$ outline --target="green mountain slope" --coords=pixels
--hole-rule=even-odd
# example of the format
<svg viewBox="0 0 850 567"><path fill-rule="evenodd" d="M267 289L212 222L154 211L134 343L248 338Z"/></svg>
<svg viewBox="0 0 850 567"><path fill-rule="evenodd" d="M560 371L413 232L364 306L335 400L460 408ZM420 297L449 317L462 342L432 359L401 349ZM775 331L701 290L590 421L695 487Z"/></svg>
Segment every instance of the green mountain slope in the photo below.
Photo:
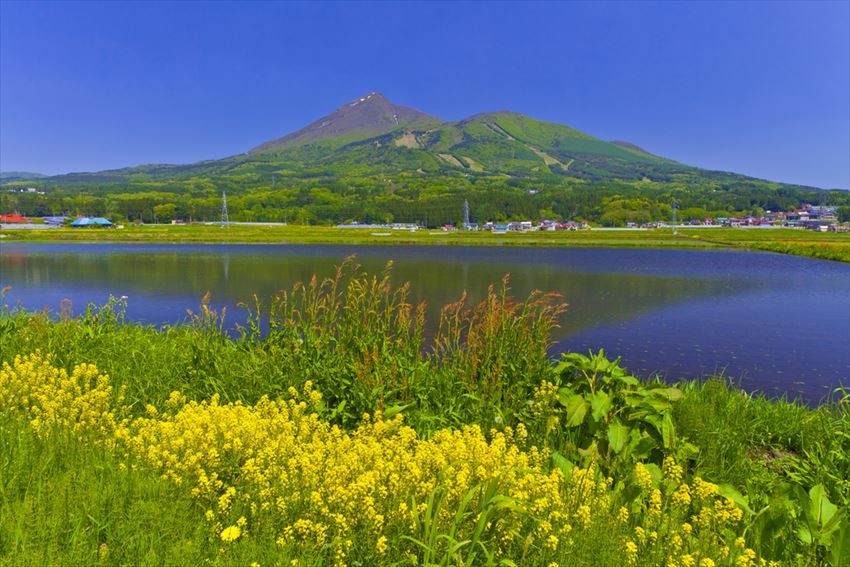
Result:
<svg viewBox="0 0 850 567"><path fill-rule="evenodd" d="M444 122L430 115L391 102L381 94L373 92L353 100L302 129L258 146L244 154L185 165L149 165L92 173L75 173L46 178L50 184L67 185L144 182L157 180L254 176L254 180L272 175L310 177L321 176L342 177L417 173L432 176L473 175L531 179L575 181L648 180L662 183L703 177L738 179L747 178L720 172L708 172L653 155L635 145L623 142L607 142L567 126L543 121L508 111L478 114L460 121Z"/></svg>
<svg viewBox="0 0 850 567"><path fill-rule="evenodd" d="M605 141L565 125L542 121L512 112L492 112L450 122L393 103L378 93L371 93L348 103L300 130L262 144L243 154L184 165L155 164L91 173L77 173L2 184L13 191L0 191L0 211L15 211L30 215L73 214L107 216L117 221L213 220L220 217L221 193L226 191L231 220L319 223L350 222L415 222L430 226L460 221L466 200L474 222L543 218L584 219L610 226L670 218L675 199L678 218L685 220L788 209L805 202L850 205L850 193L776 183L727 172L704 170L659 157L631 143ZM45 193L14 192L15 187L40 187Z"/></svg>
<svg viewBox="0 0 850 567"><path fill-rule="evenodd" d="M354 168L362 172L389 172L418 171L425 174L459 172L526 178L530 177L555 175L578 179L648 179L668 180L673 173L691 171L689 167L647 153L604 141L567 126L542 121L511 112L496 112L476 115L460 121L435 124L424 120L402 127L388 126L384 133L369 135L358 129L359 136L350 131L313 142L305 139L303 134L287 136L285 142L268 147L260 147L264 160L294 163L307 167L329 168L341 173Z"/></svg>
<svg viewBox="0 0 850 567"><path fill-rule="evenodd" d="M44 174L31 172L11 171L0 171L0 184L9 181L21 181L33 179L40 179L46 177Z"/></svg>

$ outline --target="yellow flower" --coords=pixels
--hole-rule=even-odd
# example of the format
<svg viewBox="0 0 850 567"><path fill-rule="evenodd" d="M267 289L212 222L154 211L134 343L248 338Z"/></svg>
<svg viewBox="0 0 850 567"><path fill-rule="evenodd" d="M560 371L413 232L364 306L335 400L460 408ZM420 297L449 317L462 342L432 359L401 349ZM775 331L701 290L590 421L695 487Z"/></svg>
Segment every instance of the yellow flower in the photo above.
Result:
<svg viewBox="0 0 850 567"><path fill-rule="evenodd" d="M672 495L671 500L673 505L676 506L686 507L690 505L691 501L690 491L690 487L686 484L681 484Z"/></svg>
<svg viewBox="0 0 850 567"><path fill-rule="evenodd" d="M671 538L671 544L674 551L677 551L682 547L683 543L681 536L678 534L673 534Z"/></svg>
<svg viewBox="0 0 850 567"><path fill-rule="evenodd" d="M661 514L662 500L662 496L660 490L654 489L650 497L650 501L648 511L648 518L651 522L659 519Z"/></svg>
<svg viewBox="0 0 850 567"><path fill-rule="evenodd" d="M678 484L682 481L683 475L683 468L678 464L672 456L666 456L663 462L663 473L665 478L671 480L674 484Z"/></svg>
<svg viewBox="0 0 850 567"><path fill-rule="evenodd" d="M226 528L221 532L220 537L223 542L228 543L232 542L238 539L241 535L241 530L238 526L234 525Z"/></svg>
<svg viewBox="0 0 850 567"><path fill-rule="evenodd" d="M695 477L692 484L697 495L700 499L707 499L717 494L718 490L718 485L708 482L703 481L700 477Z"/></svg>
<svg viewBox="0 0 850 567"><path fill-rule="evenodd" d="M637 484L643 491L647 491L651 490L653 486L653 482L651 474L643 463L638 462L635 467L635 476Z"/></svg>
<svg viewBox="0 0 850 567"><path fill-rule="evenodd" d="M577 511L577 516L583 527L586 528L590 525L592 520L590 507L587 505L580 505Z"/></svg>
<svg viewBox="0 0 850 567"><path fill-rule="evenodd" d="M387 541L387 537L382 535L378 539L376 545L376 551L378 555L383 555L386 551L388 547Z"/></svg>
<svg viewBox="0 0 850 567"><path fill-rule="evenodd" d="M638 553L638 546L631 540L627 540L625 543L625 552L627 564L632 565L636 564Z"/></svg>

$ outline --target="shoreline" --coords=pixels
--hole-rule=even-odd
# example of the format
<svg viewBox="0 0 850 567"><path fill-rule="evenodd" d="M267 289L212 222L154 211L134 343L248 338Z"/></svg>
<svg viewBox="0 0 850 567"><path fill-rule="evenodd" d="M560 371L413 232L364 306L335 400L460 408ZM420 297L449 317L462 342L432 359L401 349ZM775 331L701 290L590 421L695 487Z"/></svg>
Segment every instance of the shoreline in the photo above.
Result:
<svg viewBox="0 0 850 567"><path fill-rule="evenodd" d="M46 230L0 229L0 243L51 242L76 243L159 243L182 244L301 244L451 246L568 247L585 248L594 247L664 249L734 249L771 252L850 263L850 235L841 233L820 233L790 229L740 229L706 228L658 229L639 231L617 230L595 230L493 234L486 232L400 231L358 234L361 230L305 226L238 225L223 227L216 225L155 225L116 229L79 229L63 228Z"/></svg>

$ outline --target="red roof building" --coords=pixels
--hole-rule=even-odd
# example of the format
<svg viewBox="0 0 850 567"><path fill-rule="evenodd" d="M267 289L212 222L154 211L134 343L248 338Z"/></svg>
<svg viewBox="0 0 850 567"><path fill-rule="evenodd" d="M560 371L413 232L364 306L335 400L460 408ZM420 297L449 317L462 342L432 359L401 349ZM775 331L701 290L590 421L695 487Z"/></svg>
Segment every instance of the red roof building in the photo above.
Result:
<svg viewBox="0 0 850 567"><path fill-rule="evenodd" d="M0 223L9 224L14 224L29 223L30 219L17 214L7 214L3 215L0 215Z"/></svg>

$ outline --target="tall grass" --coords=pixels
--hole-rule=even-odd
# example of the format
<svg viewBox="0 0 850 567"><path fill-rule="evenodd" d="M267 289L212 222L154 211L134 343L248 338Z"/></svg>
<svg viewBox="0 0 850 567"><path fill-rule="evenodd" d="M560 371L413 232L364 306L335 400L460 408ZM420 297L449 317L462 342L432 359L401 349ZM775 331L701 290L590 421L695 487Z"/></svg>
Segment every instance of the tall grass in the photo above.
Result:
<svg viewBox="0 0 850 567"><path fill-rule="evenodd" d="M205 527L199 523L196 505L179 490L147 469L121 470L121 458L102 447L82 443L68 432L57 428L48 438L40 438L22 419L0 412L0 563L13 566L126 564L141 565L197 565L215 555L207 550Z"/></svg>
<svg viewBox="0 0 850 567"><path fill-rule="evenodd" d="M67 369L80 362L91 362L112 376L115 383L126 388L127 396L139 409L152 400L165 400L174 388L197 400L219 394L224 400L254 401L265 395L276 397L311 380L323 392L334 421L350 427L366 412L403 407L410 422L424 429L480 422L488 427L496 415L517 413L552 365L547 353L552 331L565 309L557 295L534 292L523 302L512 299L507 277L477 305L468 305L465 295L442 310L438 329L434 337L425 337L425 304L411 305L409 285L393 286L390 263L380 275L365 274L352 259L347 259L330 278L298 283L276 295L266 310L258 298L248 307L248 323L232 337L227 331L224 314L210 308L208 295L186 324L161 328L124 322L124 302L114 299L102 307L89 305L79 318L8 309L0 320L0 361L39 348Z"/></svg>

